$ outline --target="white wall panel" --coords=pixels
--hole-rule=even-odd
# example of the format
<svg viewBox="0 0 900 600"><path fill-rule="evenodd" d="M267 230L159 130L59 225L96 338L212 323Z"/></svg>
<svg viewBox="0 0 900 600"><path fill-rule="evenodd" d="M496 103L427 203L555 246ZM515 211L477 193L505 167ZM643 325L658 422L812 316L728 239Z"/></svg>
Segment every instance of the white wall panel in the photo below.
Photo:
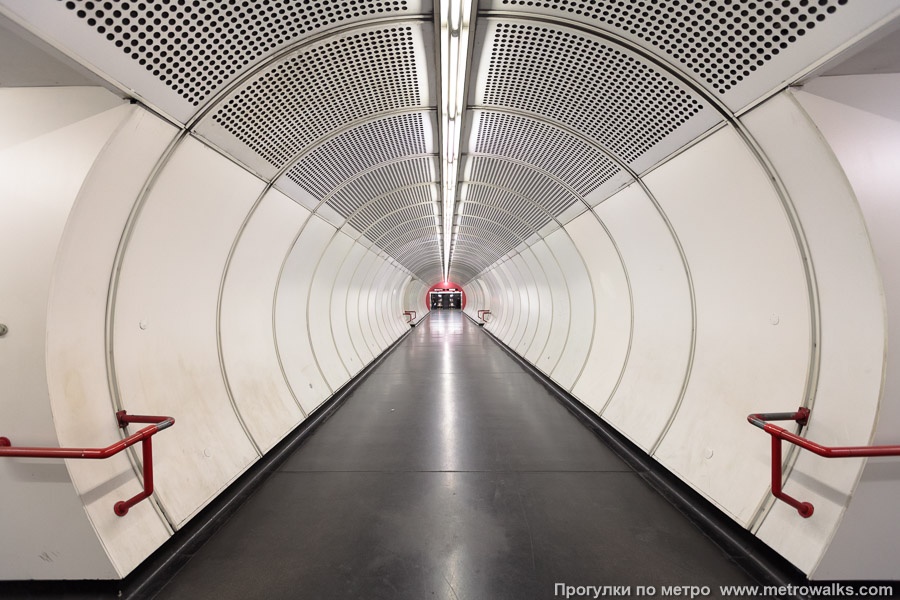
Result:
<svg viewBox="0 0 900 600"><path fill-rule="evenodd" d="M349 306L357 307L356 301L351 305L349 300L352 278L360 262L367 252L366 248L358 243L354 243L342 264L336 278L330 305L331 322L335 345L352 377L358 373L364 365L353 344L349 327L350 319Z"/></svg>
<svg viewBox="0 0 900 600"><path fill-rule="evenodd" d="M535 278L538 299L537 306L538 310L533 338L528 343L524 356L531 364L536 364L549 337L553 319L553 307L554 299L546 273L540 261L532 250L528 249L521 254Z"/></svg>
<svg viewBox="0 0 900 600"><path fill-rule="evenodd" d="M517 254L514 260L516 261L525 282L525 287L524 291L528 297L527 302L529 310L526 316L527 318L520 338L514 348L520 355L524 356L531 345L540 320L540 298L536 283L537 277L528 262L525 254Z"/></svg>
<svg viewBox="0 0 900 600"><path fill-rule="evenodd" d="M305 411L308 415L325 400L332 392L318 366L310 344L307 323L307 301L314 270L318 260L334 233L334 228L326 222L313 215L309 219L293 246L284 264L275 300L275 329L277 346L286 378Z"/></svg>
<svg viewBox="0 0 900 600"><path fill-rule="evenodd" d="M367 307L368 285L372 276L372 267L378 258L372 250L367 250L351 280L351 285L348 294L348 319L351 335L351 339L357 352L366 364L376 356L376 345L374 341L374 334L371 329Z"/></svg>
<svg viewBox="0 0 900 600"><path fill-rule="evenodd" d="M69 218L57 255L47 317L47 378L60 445L69 447L102 446L121 438L121 431L111 416L114 410L107 377L105 327L107 294L116 251L131 209L151 171L178 131L143 109L133 106L125 109L129 116L109 140L85 179ZM125 453L101 461L70 460L66 465L96 532L119 576L127 574L169 537L170 529L149 501L133 506L125 519L114 515L112 508L116 502L132 497L144 489ZM92 135L101 132L102 128L91 126ZM88 576L88 571L74 574L79 578ZM156 443L167 443L161 435ZM68 522L62 529L70 532ZM28 533L35 538L36 529Z"/></svg>
<svg viewBox="0 0 900 600"><path fill-rule="evenodd" d="M507 308L504 312L504 319L499 329L498 334L505 344L509 345L519 321L521 309L518 296L518 283L515 278L513 273L509 270L508 260L498 266L494 272L502 283L503 291L504 304Z"/></svg>
<svg viewBox="0 0 900 600"><path fill-rule="evenodd" d="M309 215L309 211L293 201L278 190L270 189L250 217L234 251L222 294L221 319L221 339L223 360L234 402L251 436L263 452L267 451L303 420L305 416L287 384L276 355L273 316L274 293L284 259L301 227Z"/></svg>
<svg viewBox="0 0 900 600"><path fill-rule="evenodd" d="M382 303L382 313L387 335L391 344L400 334L398 328L400 311L396 302L396 296L397 288L406 276L392 262L385 276L385 283L381 293Z"/></svg>
<svg viewBox="0 0 900 600"><path fill-rule="evenodd" d="M80 382L77 370L56 371L62 345L69 343L77 322L45 341L47 318L58 314L58 299L52 279L58 249L72 246L63 229L84 180L115 129L134 112L117 98L100 88L0 89L0 219L5 229L0 238L0 321L10 328L0 342L0 376L5 386L0 398L0 434L20 446L58 446L61 440L71 441L73 432L64 425L55 429L50 406L70 417L72 409L66 410L66 385L60 379L67 379L75 402L97 375L90 372L91 382ZM0 520L0 579L114 578L117 572L92 529L63 461L0 458L0 484L4 497ZM89 447L118 440L113 413L104 379L98 386L102 394L90 414L96 419L98 409L105 418L80 434L78 442ZM101 379L105 374L103 347L103 305L99 311L85 317L100 327L88 341L99 354L86 357L81 349L69 360L99 363ZM100 466L100 478L118 470L131 475L127 459ZM110 215L114 252L122 224ZM149 536L160 536L159 521L150 514ZM132 476L120 483L128 490L136 484ZM80 469L71 474L77 485L83 481ZM66 288L72 284L71 271L67 271ZM55 368L48 383L47 367ZM81 293L72 302L84 304ZM48 315L48 298L54 302ZM85 278L97 274L90 269Z"/></svg>
<svg viewBox="0 0 900 600"><path fill-rule="evenodd" d="M487 290L488 303L490 304L491 314L484 327L496 335L496 331L503 319L504 313L507 308L502 300L501 294L503 293L499 286L494 269L484 273L483 277L483 281Z"/></svg>
<svg viewBox="0 0 900 600"><path fill-rule="evenodd" d="M510 341L510 347L517 350L522 344L522 340L528 328L529 322L533 321L532 314L533 308L530 303L529 287L533 287L533 281L530 276L528 268L519 254L515 254L511 258L508 265L510 271L515 273L517 281L518 304L521 308L518 322L516 325L515 333Z"/></svg>
<svg viewBox="0 0 900 600"><path fill-rule="evenodd" d="M583 369L572 390L575 396L597 413L602 411L618 383L626 358L630 341L631 325L631 300L623 267L615 246L595 216L589 213L579 217L566 226L573 242L577 246L590 273L593 295L592 316L595 320L593 336L586 362L578 363ZM578 328L582 327L581 322L576 322Z"/></svg>
<svg viewBox="0 0 900 600"><path fill-rule="evenodd" d="M571 389L582 370L591 348L595 324L595 302L591 278L585 266L583 258L564 229L559 229L547 237L545 241L552 250L565 277L570 298L570 309L571 313L566 342L558 362L551 374L551 378L564 388ZM593 224L595 235L600 236L605 234L592 214L586 213L577 219L586 227L589 222Z"/></svg>
<svg viewBox="0 0 900 600"><path fill-rule="evenodd" d="M350 375L341 358L335 345L331 322L331 305L335 279L340 268L354 242L350 237L342 233L335 233L319 260L316 267L309 292L309 302L307 310L307 317L309 328L310 343L319 365L331 389L336 390L348 380Z"/></svg>
<svg viewBox="0 0 900 600"><path fill-rule="evenodd" d="M787 98L777 98L746 118L779 165L783 163L787 185L799 188L797 201L816 267L822 311L822 365L820 381L808 430L809 437L826 445L900 444L900 351L884 339L900 340L900 203L897 196L900 189L900 121L896 110L900 100L897 74L879 76L821 78L817 96L802 92L796 94L818 131ZM867 459L859 484L854 486L861 460L828 461L805 453L797 461L785 490L815 505L812 527L780 507L773 507L758 534L806 571L812 564L814 578L850 578L893 579L897 577L897 557L900 552L900 521L897 517L897 499L900 494L900 459ZM849 491L854 495L843 515L838 509ZM816 568L817 551L830 541L830 545ZM823 135L831 150L822 146L819 135ZM790 143L781 137L790 134Z"/></svg>
<svg viewBox="0 0 900 600"><path fill-rule="evenodd" d="M628 343L625 325L632 321L631 346L626 367L615 393L603 413L604 418L647 452L655 444L675 410L686 378L691 348L693 320L688 278L675 241L662 216L639 185L633 184L602 203L595 210L611 233L627 268L632 297L632 308L627 307L627 282L610 242L593 238L576 238L579 244L593 242L604 246L586 254L601 258L603 291L619 317L598 330L596 340L610 352L619 353L618 363L624 360L624 345ZM583 377L592 378L599 374L597 368L587 368ZM612 377L608 373L606 390Z"/></svg>
<svg viewBox="0 0 900 600"><path fill-rule="evenodd" d="M682 244L692 274L696 298L697 326L696 349L689 383L682 403L655 456L742 524L746 524L767 492L769 472L769 441L746 423L746 415L770 407L798 406L803 399L810 353L809 305L802 262L785 212L767 177L734 131L724 128L644 177L646 182L669 217Z"/></svg>
<svg viewBox="0 0 900 600"><path fill-rule="evenodd" d="M553 252L542 239L530 247L542 266L547 277L552 299L552 320L547 340L535 364L542 371L548 374L553 370L560 358L567 340L571 312L569 294L565 277Z"/></svg>
<svg viewBox="0 0 900 600"><path fill-rule="evenodd" d="M407 318L402 314L404 310L403 291L405 290L412 279L410 275L395 266L397 274L394 280L390 285L391 302L390 303L390 313L392 316L392 323L395 334L395 339L406 332L409 326L406 323Z"/></svg>
<svg viewBox="0 0 900 600"><path fill-rule="evenodd" d="M222 273L236 233L263 188L262 182L195 140L186 138L161 172L143 206L125 254L115 307L114 352L123 407L133 413L172 415L178 424L165 434L165 443L154 444L154 460L157 476L156 494L175 525L182 525L258 457L230 402L218 363L216 309Z"/></svg>
<svg viewBox="0 0 900 600"><path fill-rule="evenodd" d="M376 356L382 352L390 343L390 338L386 328L383 310L383 290L386 283L387 276L390 271L390 264L384 257L379 257L376 270L367 296L368 300L368 309L375 334L378 341Z"/></svg>
<svg viewBox="0 0 900 600"><path fill-rule="evenodd" d="M359 301L359 308L364 324L363 330L370 351L374 357L378 356L386 344L378 320L375 315L374 304L378 296L372 292L380 281L378 277L386 262L379 256L375 254L372 261L366 265L367 269L364 275Z"/></svg>

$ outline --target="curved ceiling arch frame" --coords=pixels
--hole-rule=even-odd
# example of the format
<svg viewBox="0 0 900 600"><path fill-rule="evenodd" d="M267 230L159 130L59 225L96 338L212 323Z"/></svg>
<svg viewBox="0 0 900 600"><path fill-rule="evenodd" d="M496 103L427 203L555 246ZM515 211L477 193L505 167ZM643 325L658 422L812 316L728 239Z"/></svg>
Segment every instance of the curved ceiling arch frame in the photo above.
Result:
<svg viewBox="0 0 900 600"><path fill-rule="evenodd" d="M128 97L136 97L146 106L177 126L192 123L203 109L252 73L254 65L267 62L299 45L311 43L340 31L374 24L418 20L430 22L432 18L432 4L423 0L402 0L390 3L376 0L375 4L385 4L381 11L338 18L323 27L302 22L303 17L310 17L307 21L322 20L314 15L301 15L299 22L304 32L280 46L275 45L269 50L239 58L242 65L205 92L204 97L190 102L159 78L168 67L174 76L181 68L188 76L192 73L190 65L167 62L155 65L158 75L154 75L152 64L163 57L152 55L152 43L143 54L138 47L130 55L124 52L128 39L118 39L111 26L109 34L115 36L110 41L106 33L95 29L62 2L35 2L31 0L2 0L1 11L34 34L101 77ZM176 42L195 46L195 56L208 57L214 46L223 46L221 54L234 60L234 51L226 52L229 43L243 43L247 40L235 31L235 36L216 38L200 36ZM106 18L130 20L118 24L125 32L136 26L149 40L154 40L152 29L141 30L142 24L125 12L121 17L104 14L103 22ZM204 13L188 5L181 22L173 23L187 31L198 24L192 21L191 12ZM264 31L263 45L278 37L278 32ZM216 1L206 0L202 9L209 10L221 8ZM270 10L256 5L235 10ZM138 68L138 59L144 60L149 68ZM150 24L161 14L143 18ZM74 8L84 9L80 2L74 4ZM352 12L354 2L350 0L347 4ZM145 10L135 6L130 11ZM153 5L149 3L148 9L153 11Z"/></svg>
<svg viewBox="0 0 900 600"><path fill-rule="evenodd" d="M340 272L347 258L350 254L356 242L349 236L342 232L340 228L336 228L328 242L326 243L313 271L310 282L314 281L319 271L322 259L328 251L334 241L341 235L348 237L351 241L334 272L335 280ZM310 325L312 291L314 286L311 283L307 291L306 310L307 334L309 344L315 354L315 348ZM333 306L334 284L333 280L329 290L329 298L328 305L329 309L328 316L330 338L333 343L336 340L333 323L331 316L331 307ZM336 353L339 359L341 366L347 374L348 379L352 378L351 372L344 359L341 352L338 352L335 344Z"/></svg>
<svg viewBox="0 0 900 600"><path fill-rule="evenodd" d="M581 193L552 173L523 160L499 155L477 152L466 155L475 157L490 157L496 160L517 164L531 169L556 182L584 204L586 211L591 212L596 220L603 229L615 249L625 277L629 295L630 315L629 340L624 361L615 385L599 411L601 415L614 396L624 376L633 343L634 321L634 306L633 293L630 274L614 237L606 225L596 212L592 210L591 205ZM631 181L635 181L637 176L624 162L613 156L605 149L591 142L590 146L619 168L622 173L628 174ZM587 358L578 373L570 389L574 389L581 377L587 364ZM586 264L579 248L572 242L583 263ZM596 334L596 327L593 327L591 338L591 348ZM545 122L546 126L555 127L555 124ZM588 140L581 140L588 145ZM591 282L592 293L593 295L593 282ZM565 133L569 132L559 129Z"/></svg>
<svg viewBox="0 0 900 600"><path fill-rule="evenodd" d="M408 232L415 229L408 229L402 230L400 234L392 236L395 232L408 225L419 221L428 220L433 221L433 215L417 217L401 222L377 238L372 240L374 245L383 249L388 252L387 248L393 244L394 240L398 239ZM439 225L433 224L429 226L439 230ZM389 240L385 243L381 242L384 240Z"/></svg>
<svg viewBox="0 0 900 600"><path fill-rule="evenodd" d="M563 348L567 345L573 325L572 314L572 295L567 276L553 248L544 239L539 233L540 241L544 241L546 247L550 255L555 263L566 286L566 297L568 305L568 312L569 318L566 331L566 336ZM560 224L559 228L569 240L583 264L586 272L591 292L592 305L596 305L596 298L594 292L594 284L590 273L586 266L583 256L567 230ZM506 252L502 257L509 260L514 252L518 255L517 246ZM560 353L553 365L549 370L548 374L553 373L562 357L562 353ZM596 328L596 319L592 317L592 324L591 343L593 340ZM579 372L579 377L585 366L590 353L586 352L583 362ZM630 282L629 284L629 297L632 304L632 314L633 312L633 300L631 294ZM626 268L619 253L619 260L623 270ZM485 271L483 270L468 280L470 281ZM541 355L549 341L549 337L541 351ZM530 251L532 245L525 241L525 243ZM619 377L620 381L624 370L624 364ZM457 238L461 233L461 229L454 237ZM551 316L551 328L554 316ZM461 234L464 235L472 235L470 234Z"/></svg>
<svg viewBox="0 0 900 600"><path fill-rule="evenodd" d="M115 363L114 330L116 301L122 267L133 232L149 193L158 179L159 175L184 140L193 133L196 126L215 106L240 85L241 80L235 80L234 87L225 89L183 125L178 133L157 161L132 206L113 260L105 313L105 340L108 384L114 409L118 411L123 408ZM237 234L230 250L228 265L246 224L261 200L272 186L274 179L269 181L249 212ZM170 532L178 529L165 509L154 495L150 502ZM140 477L142 472L135 453L129 449L129 460L136 476ZM220 356L220 369L223 364L221 358L220 309L217 316L217 340ZM273 333L275 300L284 268L283 260L273 298ZM227 264L220 279L220 290L217 302L221 307L221 296L227 271ZM311 213L301 227L285 258L286 259L313 213ZM276 339L275 347L281 371L287 380ZM233 396L227 379L223 373L224 383L234 408ZM245 432L247 428L240 414L236 410L235 415ZM387 18L381 22L399 22L410 20ZM289 382L286 382L295 400L299 401ZM364 28L358 24L345 30L352 30ZM303 39L298 45L307 45L313 42ZM225 148L216 148L226 155L231 155ZM297 48L285 48L283 53L289 53ZM251 71L246 74L247 79L257 71ZM263 63L257 67L261 71L267 64ZM248 433L248 439L256 445ZM335 30L328 33L333 36Z"/></svg>
<svg viewBox="0 0 900 600"><path fill-rule="evenodd" d="M364 247L364 253L354 268L349 280L350 282L354 281L361 266L368 260L374 260L378 258L378 253L374 252L368 247ZM349 335L352 348L362 362L365 360L352 334ZM345 313L345 321L349 332L351 331L349 321L349 316L350 312L348 309ZM349 301L349 296L352 285L348 285L345 298L345 306ZM360 336L364 336L361 323L359 329ZM359 305L359 294L357 294L357 308ZM366 348L367 353L370 350Z"/></svg>
<svg viewBox="0 0 900 600"><path fill-rule="evenodd" d="M497 154L491 154L479 152L465 154L467 157L478 158L486 158L495 161L517 165L530 170L553 182L555 184L562 188L571 196L576 200L571 204L576 204L580 199L588 210L590 207L582 194L568 183L552 173L530 163L518 159ZM558 214L563 214L565 210ZM468 183L464 181L461 183Z"/></svg>
<svg viewBox="0 0 900 600"><path fill-rule="evenodd" d="M426 238L430 238L434 235L440 235L440 227L431 224L411 229L405 232L392 241L387 247L390 248L406 248L408 244ZM399 260L393 256L392 252L386 248L381 249L387 256L391 256L395 260ZM411 237L406 237L417 233L423 235L414 235ZM397 246L398 242L401 245Z"/></svg>
<svg viewBox="0 0 900 600"><path fill-rule="evenodd" d="M375 203L394 194L399 191L416 189L421 188L429 188L435 184L425 183L418 183L410 186L405 186L398 188L371 200L358 208L347 217L347 224L344 226L354 227L355 231L358 235L355 239L362 237L368 238L367 232L391 218L405 212L420 207L428 206L433 207L436 203L433 201L417 202L404 205L389 212L384 213L363 228L355 228L350 221L365 208L371 206ZM432 216L434 212L432 208Z"/></svg>
<svg viewBox="0 0 900 600"><path fill-rule="evenodd" d="M410 112L370 121L348 130L320 144L297 163L284 175L316 198L330 198L332 194L353 177L386 163L408 157L433 156L438 153L433 134L437 126L434 111L425 110Z"/></svg>
<svg viewBox="0 0 900 600"><path fill-rule="evenodd" d="M111 387L111 394L116 410L123 410L114 360L114 338L115 301L119 278L127 247L143 206L158 176L180 145L192 133L183 128L161 157L141 191L132 209L115 257L108 298L106 317L107 372ZM221 307L226 278L234 253L248 222L263 199L273 185L274 180L268 182L250 209L241 225L229 250L220 280L219 293L217 299L216 326L217 350L220 370L228 398L237 419L245 434L260 457L261 451L256 441L250 433L245 420L236 404L225 366L221 338ZM294 390L287 378L277 343L277 335L274 330L275 301L273 298L273 332L279 367L294 400L300 407L301 412L305 413ZM167 526L174 531L176 527L174 522L159 502L154 498L152 503ZM285 257L280 270L278 280L279 285L287 258L308 221L317 211L313 211L307 218ZM130 451L129 456L133 471L139 476L142 472L135 452ZM327 382L318 362L318 357L313 357L323 379ZM274 292L277 298L278 283Z"/></svg>
<svg viewBox="0 0 900 600"><path fill-rule="evenodd" d="M359 207L367 203L369 199L377 196L385 198L396 189L402 187L410 188L416 184L435 184L436 155L413 155L382 163L356 175L343 183L317 205L316 211L320 213L333 213L333 223L339 227L346 223L348 215L352 213Z"/></svg>
<svg viewBox="0 0 900 600"><path fill-rule="evenodd" d="M468 140L467 155L484 154L514 159L553 174L560 180L568 183L576 195L584 197L592 207L597 204L596 197L608 197L632 181L627 172L589 138L572 134L567 128L559 127L549 121L536 119L521 113L491 109L475 104L470 110L472 117L467 133Z"/></svg>
<svg viewBox="0 0 900 600"><path fill-rule="evenodd" d="M297 47L264 66L218 101L194 128L203 137L268 177L315 140L351 121L365 121L373 115L404 107L408 113L434 109L434 82L427 66L433 51L429 47L431 32L424 20L401 20L375 26L365 25Z"/></svg>
<svg viewBox="0 0 900 600"><path fill-rule="evenodd" d="M483 26L477 34L486 51L475 66L474 88L470 98L473 105L502 106L545 115L564 123L612 150L639 173L719 122L721 117L705 94L658 62L628 46L586 27L549 23L528 15L515 19L485 18ZM565 102L554 101L565 96Z"/></svg>
<svg viewBox="0 0 900 600"><path fill-rule="evenodd" d="M495 236L485 235L481 234L478 228L472 227L466 227L464 228L459 228L457 232L462 242L471 241L478 243L478 247L486 251L491 250L494 256L504 256L516 249L511 247L504 243L495 241Z"/></svg>
<svg viewBox="0 0 900 600"><path fill-rule="evenodd" d="M435 234L433 229L425 227L418 231L423 234L405 241L401 245L396 248L395 252L398 257L394 260L406 262L410 265L407 269L420 268L419 265L438 259L437 255L432 256L420 253L421 248L426 247L433 242L440 239L439 233ZM407 261L410 256L416 256L415 260Z"/></svg>
<svg viewBox="0 0 900 600"><path fill-rule="evenodd" d="M770 180L783 206L801 256L809 299L810 317L810 359L802 406L811 408L814 403L820 366L821 354L819 341L821 337L821 319L815 270L807 240L795 208L780 176L770 162L759 144L733 111L720 99L677 68L641 46L601 29L569 20L556 18L542 19L530 14L511 13L516 20L534 22L544 27L549 21L624 47L641 56L680 81L711 104L742 139ZM691 352L685 384L674 411L649 453L653 454L670 428L681 406L693 361L696 333L696 309L692 279L689 279L692 301L693 322ZM764 498L749 522L751 531L756 531L773 503ZM790 475L800 451L793 447L788 449L783 464L786 480ZM640 178L636 178L659 211L674 236L671 224L646 186ZM687 265L681 244L675 237L686 270Z"/></svg>
<svg viewBox="0 0 900 600"><path fill-rule="evenodd" d="M406 155L395 158L372 165L363 170L356 173L351 177L343 181L322 198L320 202L327 203L333 200L338 194L356 181L365 177L386 167L420 159L433 159L437 157L438 153L423 153L419 154ZM415 182L427 184L439 183L432 178L429 182ZM388 191L392 191L397 188L392 188Z"/></svg>
<svg viewBox="0 0 900 600"><path fill-rule="evenodd" d="M484 0L479 15L483 17L529 19L598 31L620 43L639 47L711 94L719 94L717 87L723 88L720 99L739 114L783 89L783 82L797 80L849 47L864 35L876 30L900 14L895 1L864 2L851 5L833 0L826 0L807 6L793 0L786 3L742 3L732 8L720 2L722 12L711 16L709 3L690 2L694 7L672 6L688 19L676 27L677 43L665 48L643 38L657 27L641 18L649 16L649 2L633 2L623 10L619 2L609 16L601 12L604 2L600 1L574 8L564 0L545 0L538 2L518 0ZM681 53L705 58L706 69L696 70L667 55ZM721 57L723 48L716 48L711 38L718 36L726 41L730 34L736 38ZM704 81L700 72L718 70L722 78L728 77L731 81ZM744 62L741 72L725 73L717 64ZM797 56L795 44L813 46L804 53L815 58L805 61ZM632 28L632 32L610 23L613 13L614 18ZM768 75L770 83L753 85L753 79ZM855 11L843 24L828 15L842 18ZM740 93L739 87L749 87L758 91ZM662 26L671 31L673 18ZM712 49L718 56L705 57ZM789 20L781 20L793 10ZM791 61L789 49L795 55ZM598 25L605 22L609 28ZM768 25L755 25L761 21ZM636 14L627 14L632 9Z"/></svg>
<svg viewBox="0 0 900 600"><path fill-rule="evenodd" d="M811 407L814 399L820 365L821 318L815 272L807 240L795 208L780 176L773 167L759 144L735 114L721 100L665 61L659 59L656 55L629 41L594 27L562 19L549 19L554 22L558 21L565 26L622 46L643 57L682 82L714 107L745 143L771 181L783 206L801 256L808 291L811 322L809 374L804 393L803 407ZM668 219L664 214L655 198L634 170L629 167L642 188L649 196L674 236L674 232ZM688 272L694 316L694 330L696 325L696 309L693 296L693 283L680 242L675 235L676 243L682 256L682 260ZM785 461L788 477L799 452L795 448L789 448ZM547 20L537 18L533 15L515 14L517 19L546 24ZM674 414L651 449L651 454L655 451L674 420ZM751 521L751 526L761 520L759 510ZM588 139L578 130L565 125L566 129ZM517 111L547 120L547 118L527 111ZM692 365L694 343L692 342L690 365ZM509 110L510 107L497 106L498 110ZM675 407L680 409L681 399ZM594 145L603 146L594 141Z"/></svg>
<svg viewBox="0 0 900 600"><path fill-rule="evenodd" d="M639 177L626 163L592 140L575 131L570 131L554 121L544 120L536 115L517 111L509 114L523 115L550 126L559 128L563 131L579 138L585 143L590 145L630 176L632 182L638 182L662 217L679 251L681 260L685 270L689 289L692 309L692 336L689 366L693 361L696 313L692 280L686 258L674 230L650 191ZM629 339L624 360L615 385L597 414L602 414L618 390L628 364L633 343L634 331L634 300L630 274L619 247L613 235L601 218L592 208L591 204L582 195L575 193L576 197L580 199L606 233L616 252L625 278L629 296L630 315ZM587 364L588 354L570 389L574 389L583 374ZM529 163L500 156L500 160L507 160L531 167ZM580 248L570 238L578 254L584 263ZM475 274L472 278L477 278L490 268L490 266ZM596 335L596 322L591 337L591 348ZM687 386L687 375L681 394L682 398ZM591 287L593 295L593 281ZM561 229L566 229L560 224Z"/></svg>
<svg viewBox="0 0 900 600"><path fill-rule="evenodd" d="M501 106L484 107L480 106L477 108L518 115L537 120L561 129L593 146L617 164L623 171L627 172L648 198L663 221L678 251L680 260L684 269L690 297L691 313L691 340L686 370L675 406L664 428L649 450L651 456L661 442L676 416L687 390L696 350L696 331L697 315L695 291L692 274L681 242L671 222L655 196L639 174L617 156L597 142L578 130L570 127L566 124L539 114ZM633 336L633 320L634 304L628 268L613 237L609 235L619 257L628 284L632 317L632 324L629 342L629 357ZM589 210L608 233L608 229L596 212L589 205ZM613 392L617 390L627 366L627 358ZM601 416L613 397L612 394L598 412Z"/></svg>

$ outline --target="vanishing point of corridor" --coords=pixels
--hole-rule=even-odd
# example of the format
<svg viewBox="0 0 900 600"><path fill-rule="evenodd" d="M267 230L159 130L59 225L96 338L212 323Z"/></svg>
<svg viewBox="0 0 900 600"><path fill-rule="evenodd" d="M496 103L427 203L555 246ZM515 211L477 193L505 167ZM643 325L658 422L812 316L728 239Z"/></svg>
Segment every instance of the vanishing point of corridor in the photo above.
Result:
<svg viewBox="0 0 900 600"><path fill-rule="evenodd" d="M709 585L752 583L748 576L554 399L547 390L459 311L434 311L371 373L337 411L296 451L163 589L158 598L269 598L424 599L553 598L555 583L578 585Z"/></svg>

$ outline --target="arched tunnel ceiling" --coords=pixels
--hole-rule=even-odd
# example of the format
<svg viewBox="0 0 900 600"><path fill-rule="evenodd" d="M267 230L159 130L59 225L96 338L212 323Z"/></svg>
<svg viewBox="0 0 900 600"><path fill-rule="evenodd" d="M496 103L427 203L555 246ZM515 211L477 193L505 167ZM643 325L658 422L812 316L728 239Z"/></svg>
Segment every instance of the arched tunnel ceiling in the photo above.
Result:
<svg viewBox="0 0 900 600"><path fill-rule="evenodd" d="M155 2L34 0L0 0L4 14L238 163L365 244L375 246L428 284L442 278L441 151L440 29L434 18L441 6L416 0L304 2L265 0L159 0ZM475 5L452 242L450 278L463 282L605 199L712 128L732 121L735 114L793 81L897 8L890 0L665 1L559 0L479 0Z"/></svg>

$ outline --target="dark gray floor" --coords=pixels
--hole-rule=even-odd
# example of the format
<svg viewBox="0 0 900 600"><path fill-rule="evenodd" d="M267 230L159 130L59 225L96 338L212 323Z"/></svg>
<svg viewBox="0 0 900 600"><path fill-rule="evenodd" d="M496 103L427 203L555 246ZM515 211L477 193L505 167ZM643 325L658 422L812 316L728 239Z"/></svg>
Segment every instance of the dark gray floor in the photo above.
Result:
<svg viewBox="0 0 900 600"><path fill-rule="evenodd" d="M753 584L747 575L620 460L459 311L432 313L360 386L342 407L295 452L164 588L157 598L449 599L554 599L554 584L614 586L663 585L709 586L717 598L719 584Z"/></svg>

